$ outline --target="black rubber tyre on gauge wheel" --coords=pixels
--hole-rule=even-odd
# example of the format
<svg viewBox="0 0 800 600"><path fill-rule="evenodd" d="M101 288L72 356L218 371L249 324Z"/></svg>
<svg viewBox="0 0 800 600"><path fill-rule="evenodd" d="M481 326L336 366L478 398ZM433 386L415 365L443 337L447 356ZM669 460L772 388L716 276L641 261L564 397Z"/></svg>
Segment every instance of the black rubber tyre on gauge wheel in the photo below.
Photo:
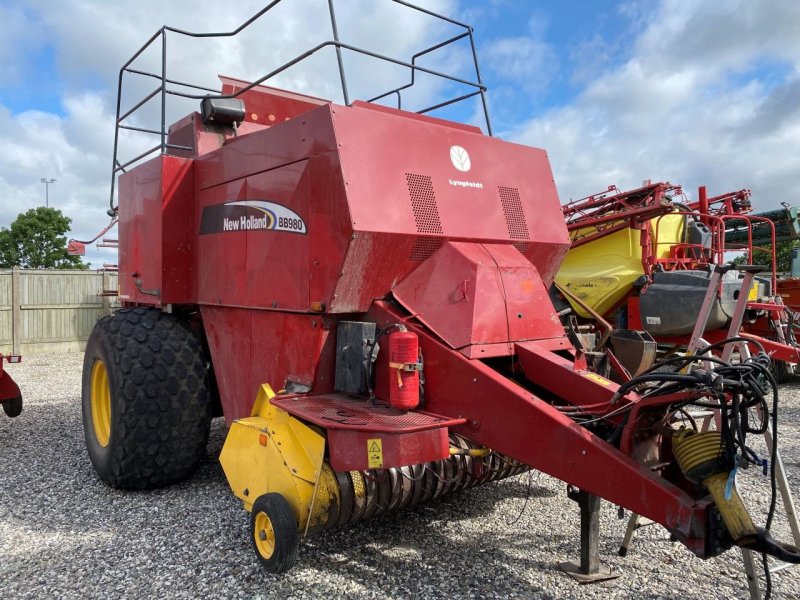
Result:
<svg viewBox="0 0 800 600"><path fill-rule="evenodd" d="M253 505L250 521L251 538L256 555L262 567L270 573L277 574L285 573L295 564L298 555L299 543L298 524L290 506L284 497L277 493L268 493L258 497Z"/></svg>
<svg viewBox="0 0 800 600"><path fill-rule="evenodd" d="M184 321L156 309L132 308L120 310L98 321L89 338L84 357L82 391L83 424L89 457L100 478L113 487L125 489L148 489L164 486L188 477L205 454L210 422L210 399L207 368L200 341Z"/></svg>

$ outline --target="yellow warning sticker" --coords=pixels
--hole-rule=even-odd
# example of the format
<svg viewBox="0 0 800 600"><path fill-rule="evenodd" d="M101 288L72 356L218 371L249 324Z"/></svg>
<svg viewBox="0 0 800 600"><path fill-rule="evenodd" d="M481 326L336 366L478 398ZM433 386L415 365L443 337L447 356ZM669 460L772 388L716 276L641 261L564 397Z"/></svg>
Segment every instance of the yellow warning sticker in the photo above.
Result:
<svg viewBox="0 0 800 600"><path fill-rule="evenodd" d="M382 438L374 438L372 439L367 439L368 468L382 468L383 466Z"/></svg>
<svg viewBox="0 0 800 600"><path fill-rule="evenodd" d="M585 377L605 386L610 385L612 382L605 378L597 374L593 373L584 373Z"/></svg>

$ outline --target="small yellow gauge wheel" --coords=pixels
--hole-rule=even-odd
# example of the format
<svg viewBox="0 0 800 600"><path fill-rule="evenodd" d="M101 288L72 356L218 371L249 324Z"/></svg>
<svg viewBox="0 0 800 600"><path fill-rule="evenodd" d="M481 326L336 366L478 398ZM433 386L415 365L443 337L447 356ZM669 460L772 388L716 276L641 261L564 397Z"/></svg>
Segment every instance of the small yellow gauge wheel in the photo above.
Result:
<svg viewBox="0 0 800 600"><path fill-rule="evenodd" d="M287 571L296 563L299 545L299 538L297 521L289 504L282 495L275 493L269 493L261 496L255 501L251 514L251 538L255 552L263 568L271 573L279 574Z"/></svg>
<svg viewBox="0 0 800 600"><path fill-rule="evenodd" d="M91 418L94 433L98 443L102 447L106 447L109 442L111 430L111 395L105 363L99 359L94 362L92 367L90 389L90 396Z"/></svg>

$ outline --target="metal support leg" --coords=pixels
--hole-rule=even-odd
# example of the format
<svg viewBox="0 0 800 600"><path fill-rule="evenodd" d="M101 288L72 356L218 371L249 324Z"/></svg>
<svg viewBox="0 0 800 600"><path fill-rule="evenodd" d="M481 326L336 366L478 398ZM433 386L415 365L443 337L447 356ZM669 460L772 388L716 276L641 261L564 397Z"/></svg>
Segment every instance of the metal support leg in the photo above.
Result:
<svg viewBox="0 0 800 600"><path fill-rule="evenodd" d="M583 491L579 491L572 496L578 503L580 508L581 528L581 551L580 564L572 562L565 562L560 564L561 568L580 583L584 584L609 580L619 577L619 573L612 572L610 568L601 565L599 558L599 516L601 500L596 496Z"/></svg>
<svg viewBox="0 0 800 600"><path fill-rule="evenodd" d="M754 271L745 271L744 277L741 284L736 306L730 324L727 337L731 338L739 335L744 315L748 302L748 297L752 284L755 273ZM728 362L736 345L735 343L730 343L725 345L721 357L723 361Z"/></svg>
<svg viewBox="0 0 800 600"><path fill-rule="evenodd" d="M623 557L627 555L630 544L634 534L638 528L639 525L640 515L633 513L629 519L625 534L619 550L618 549L618 554Z"/></svg>
<svg viewBox="0 0 800 600"><path fill-rule="evenodd" d="M800 546L800 527L791 491L788 484L782 459L779 450L776 454L775 468L776 482L785 511L786 516L792 535L795 546ZM757 555L751 551L742 549L744 567L747 578L748 588L751 600L761 600L761 596L759 577L761 567L757 563ZM764 435L768 453L771 457L773 444L772 432L768 428ZM788 568L796 566L788 563L784 563L780 566L771 568L772 573ZM764 412L759 410L760 419L765 419Z"/></svg>
<svg viewBox="0 0 800 600"><path fill-rule="evenodd" d="M780 492L786 515L792 534L794 545L800 548L800 524L798 520L793 498L789 486L780 452L779 450L776 454L775 466L777 487ZM772 453L773 437L769 428L764 434L765 439L768 451L771 456Z"/></svg>
<svg viewBox="0 0 800 600"><path fill-rule="evenodd" d="M760 600L761 596L756 567L755 553L749 550L741 549L742 553L747 582L751 600Z"/></svg>
<svg viewBox="0 0 800 600"><path fill-rule="evenodd" d="M719 284L723 274L729 269L721 266L715 266L709 279L709 284L693 331L686 352L688 355L692 355L704 347L701 340L708 322L711 313L711 309L718 293Z"/></svg>
<svg viewBox="0 0 800 600"><path fill-rule="evenodd" d="M581 491L579 499L581 527L581 562L580 567L582 572L588 574L595 574L599 572L600 565L599 560L599 524L600 498Z"/></svg>

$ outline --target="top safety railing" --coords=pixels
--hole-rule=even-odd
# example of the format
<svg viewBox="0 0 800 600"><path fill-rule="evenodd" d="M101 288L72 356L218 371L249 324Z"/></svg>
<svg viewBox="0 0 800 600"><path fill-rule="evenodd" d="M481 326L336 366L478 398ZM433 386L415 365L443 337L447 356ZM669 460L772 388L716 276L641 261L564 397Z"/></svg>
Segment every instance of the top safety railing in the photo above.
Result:
<svg viewBox="0 0 800 600"><path fill-rule="evenodd" d="M705 268L712 263L720 265L727 263L726 252L744 252L748 264L755 264L755 250L769 253L770 278L773 294L777 288L777 259L775 251L775 225L770 219L753 215L738 214L728 215L707 215L698 216L696 212L688 211L678 211L661 215L655 220L654 235L652 243L654 250L650 268L660 265L667 270L686 268ZM673 241L664 241L659 237L662 219L675 216L680 214L684 219L697 218L703 221L708 227L712 235L710 248L699 244L677 243ZM726 241L726 234L731 228L730 224L738 221L746 223L747 241L743 243ZM754 242L752 233L756 224L760 224L769 231L770 244L758 247ZM659 258L659 248L664 246L671 248L692 250L696 251L684 258L676 257Z"/></svg>
<svg viewBox="0 0 800 600"><path fill-rule="evenodd" d="M128 167L157 152L164 153L169 149L180 150L193 150L188 147L167 143L167 95L190 99L217 98L234 98L282 73L325 48L335 47L342 96L346 105L351 103L345 73L343 50L358 54L410 69L411 77L410 82L371 98L366 102L375 102L394 95L397 99L397 107L402 108L403 92L415 85L417 73L422 73L467 87L470 91L414 112L424 114L479 95L487 133L491 137L492 131L486 96L486 87L482 82L473 35L473 27L403 0L386 0L435 18L461 29L460 33L416 52L408 62L345 43L340 40L335 11L334 0L326 0L331 24L332 39L320 43L283 64L232 94L225 95L218 90L169 78L167 72L167 35L172 34L194 38L225 38L235 36L267 14L285 0L274 0L231 32L195 33L167 26L158 30L120 69L118 83L109 214L115 213L114 199L117 175ZM417 64L418 59L465 39L469 41L475 77L473 81L445 73ZM121 115L123 78L126 73L153 78L159 81L157 87ZM159 143L123 163L119 158L119 135L121 129L159 136ZM161 101L160 130L126 124L127 120L152 99L160 96ZM137 69L132 66L140 56L160 40L161 45L161 72L154 73ZM195 90L202 93L189 93L184 89Z"/></svg>

